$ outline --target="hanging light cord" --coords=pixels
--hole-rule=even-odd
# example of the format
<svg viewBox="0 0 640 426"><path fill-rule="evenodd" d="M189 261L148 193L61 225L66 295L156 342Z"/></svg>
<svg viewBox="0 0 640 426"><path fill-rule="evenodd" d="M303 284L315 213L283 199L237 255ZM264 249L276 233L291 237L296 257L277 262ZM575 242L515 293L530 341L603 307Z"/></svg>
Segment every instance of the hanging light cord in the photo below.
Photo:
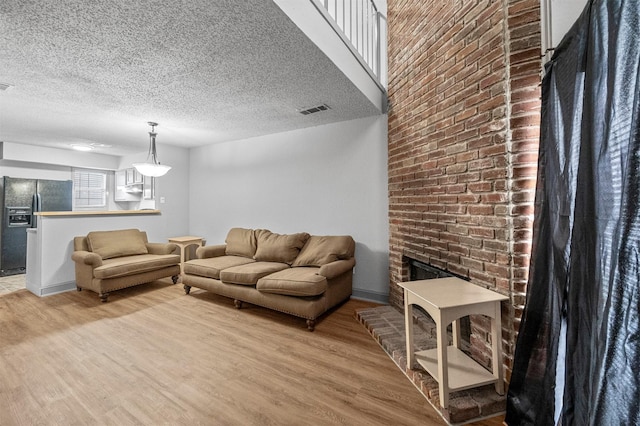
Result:
<svg viewBox="0 0 640 426"><path fill-rule="evenodd" d="M160 164L157 159L156 140L157 133L155 132L155 128L158 124L154 122L148 122L148 123L152 128L150 132L149 131L150 139L150 145L149 152L147 158L147 162L151 156L153 163L154 164Z"/></svg>

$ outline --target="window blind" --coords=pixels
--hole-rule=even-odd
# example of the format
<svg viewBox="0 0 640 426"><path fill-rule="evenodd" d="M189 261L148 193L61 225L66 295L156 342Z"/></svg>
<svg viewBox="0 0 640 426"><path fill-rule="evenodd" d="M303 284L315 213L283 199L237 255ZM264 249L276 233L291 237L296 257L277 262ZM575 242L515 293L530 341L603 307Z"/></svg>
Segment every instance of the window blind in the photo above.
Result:
<svg viewBox="0 0 640 426"><path fill-rule="evenodd" d="M106 173L99 171L93 171L75 170L73 174L74 200L75 207L80 208L102 208L106 207Z"/></svg>

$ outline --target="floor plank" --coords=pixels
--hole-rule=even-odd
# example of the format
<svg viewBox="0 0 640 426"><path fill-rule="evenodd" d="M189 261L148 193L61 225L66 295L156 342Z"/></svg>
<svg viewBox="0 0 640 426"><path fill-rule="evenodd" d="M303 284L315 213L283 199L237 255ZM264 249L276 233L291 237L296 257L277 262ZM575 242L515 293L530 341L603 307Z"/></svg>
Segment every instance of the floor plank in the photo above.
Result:
<svg viewBox="0 0 640 426"><path fill-rule="evenodd" d="M165 280L112 293L105 305L91 291L71 292L40 298L23 289L0 296L0 425L60 424L119 424L321 425L328 424L367 425L440 425L445 423L355 319L354 310L375 305L353 299L319 320L315 332L307 332L304 320L247 304L238 311L229 299L194 289L191 295L184 295L180 287Z"/></svg>

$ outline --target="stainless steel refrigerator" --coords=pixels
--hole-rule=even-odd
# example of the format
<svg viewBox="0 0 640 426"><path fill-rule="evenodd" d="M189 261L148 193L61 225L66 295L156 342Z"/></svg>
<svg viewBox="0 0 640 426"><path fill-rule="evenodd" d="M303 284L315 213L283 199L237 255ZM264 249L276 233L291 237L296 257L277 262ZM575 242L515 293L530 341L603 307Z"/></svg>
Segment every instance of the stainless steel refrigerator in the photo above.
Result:
<svg viewBox="0 0 640 426"><path fill-rule="evenodd" d="M0 180L0 204L2 208L0 212L0 276L14 275L25 272L26 264L26 251L27 229L36 226L37 217L33 214L39 211L72 211L72 180L64 181L16 178L3 176Z"/></svg>

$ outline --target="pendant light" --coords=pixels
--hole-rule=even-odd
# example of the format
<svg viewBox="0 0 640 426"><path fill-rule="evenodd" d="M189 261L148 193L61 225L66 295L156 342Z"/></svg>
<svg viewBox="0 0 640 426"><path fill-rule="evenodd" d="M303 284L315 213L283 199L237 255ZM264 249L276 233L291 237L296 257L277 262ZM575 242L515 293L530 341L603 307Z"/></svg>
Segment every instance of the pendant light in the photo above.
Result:
<svg viewBox="0 0 640 426"><path fill-rule="evenodd" d="M172 168L169 166L160 164L157 159L156 143L155 140L157 134L154 130L155 126L158 126L158 123L152 122L147 122L152 128L150 133L149 131L150 139L150 146L146 162L142 163L133 163L133 167L144 176L155 177L159 177L164 175Z"/></svg>

